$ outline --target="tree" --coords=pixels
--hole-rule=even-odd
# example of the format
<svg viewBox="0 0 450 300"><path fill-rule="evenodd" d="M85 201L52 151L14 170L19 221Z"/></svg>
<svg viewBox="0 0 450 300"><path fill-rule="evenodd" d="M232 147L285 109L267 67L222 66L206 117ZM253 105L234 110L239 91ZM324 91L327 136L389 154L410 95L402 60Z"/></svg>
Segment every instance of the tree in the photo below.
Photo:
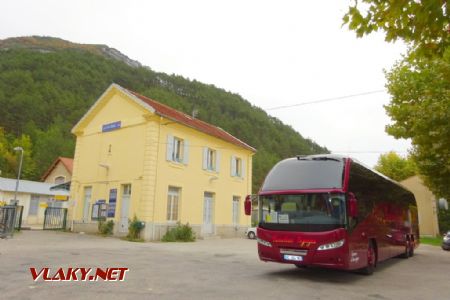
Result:
<svg viewBox="0 0 450 300"><path fill-rule="evenodd" d="M397 138L411 138L413 146L412 156L426 183L435 194L450 200L450 78L450 47L442 58L436 58L430 59L422 57L413 61L405 60L397 64L387 75L389 92L392 96L390 104L386 106L387 113L395 121L387 127L387 132Z"/></svg>
<svg viewBox="0 0 450 300"><path fill-rule="evenodd" d="M385 154L381 154L375 167L375 170L397 181L400 181L410 177L416 174L416 167L413 161L409 158L402 158L396 153L392 151Z"/></svg>
<svg viewBox="0 0 450 300"><path fill-rule="evenodd" d="M411 138L413 147L411 157L415 162L419 171L425 182L436 195L450 200L450 133L450 7L446 1L438 0L417 1L413 0L400 1L378 0L364 0L360 3L356 2L349 9L343 20L359 37L381 30L385 32L387 41L403 40L410 47L407 55L399 62L386 75L388 81L387 87L392 97L390 104L385 107L388 114L393 119L393 124L387 126L385 131L397 138Z"/></svg>
<svg viewBox="0 0 450 300"><path fill-rule="evenodd" d="M34 161L32 157L32 148L33 146L30 137L26 135L22 135L16 138L14 136L6 134L3 128L0 127L0 168L2 177L13 178L17 177L18 168L19 166L20 152L14 151L14 148L19 146L23 148L23 153L22 178L31 178L35 177L36 173L36 166Z"/></svg>
<svg viewBox="0 0 450 300"><path fill-rule="evenodd" d="M359 2L355 0L354 5L349 7L348 11L343 18L344 24L348 25L349 29L355 31L359 38L370 33L381 30L385 32L385 39L389 42L401 39L411 46L411 50L415 51L422 55L442 55L450 44L450 6L447 1L439 0L416 1L416 0L395 1L389 0L363 0Z"/></svg>

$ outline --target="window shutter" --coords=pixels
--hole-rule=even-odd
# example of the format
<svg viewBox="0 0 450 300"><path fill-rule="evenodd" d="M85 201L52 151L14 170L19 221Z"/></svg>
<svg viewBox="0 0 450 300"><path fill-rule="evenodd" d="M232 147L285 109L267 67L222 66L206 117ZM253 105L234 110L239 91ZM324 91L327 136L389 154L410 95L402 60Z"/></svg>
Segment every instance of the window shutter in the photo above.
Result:
<svg viewBox="0 0 450 300"><path fill-rule="evenodd" d="M209 148L205 147L203 149L203 162L202 166L203 170L206 170L207 168L207 159L208 149Z"/></svg>
<svg viewBox="0 0 450 300"><path fill-rule="evenodd" d="M220 151L217 150L216 153L216 167L215 171L218 172L220 172L220 161L221 157L220 155Z"/></svg>
<svg viewBox="0 0 450 300"><path fill-rule="evenodd" d="M230 174L232 177L236 176L236 171L235 173L236 167L236 161L235 156L231 156L231 160L230 167L231 165Z"/></svg>
<svg viewBox="0 0 450 300"><path fill-rule="evenodd" d="M168 135L167 138L167 148L166 158L168 161L172 161L173 159L173 145L174 137L172 135Z"/></svg>
<svg viewBox="0 0 450 300"><path fill-rule="evenodd" d="M183 163L187 165L189 160L189 142L186 138L183 142L184 151L183 156Z"/></svg>
<svg viewBox="0 0 450 300"><path fill-rule="evenodd" d="M241 159L241 177L244 178L245 178L246 174L247 166L246 161L245 159Z"/></svg>

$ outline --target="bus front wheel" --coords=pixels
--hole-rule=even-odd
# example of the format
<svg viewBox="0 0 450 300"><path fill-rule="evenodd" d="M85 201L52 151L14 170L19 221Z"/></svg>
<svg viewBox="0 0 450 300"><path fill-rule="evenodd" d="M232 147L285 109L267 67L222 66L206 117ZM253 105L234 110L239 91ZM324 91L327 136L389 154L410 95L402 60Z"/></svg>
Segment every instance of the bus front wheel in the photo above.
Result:
<svg viewBox="0 0 450 300"><path fill-rule="evenodd" d="M372 275L375 269L376 263L376 253L375 248L372 241L369 241L368 245L367 254L367 266L362 269L361 268L361 273L365 275Z"/></svg>

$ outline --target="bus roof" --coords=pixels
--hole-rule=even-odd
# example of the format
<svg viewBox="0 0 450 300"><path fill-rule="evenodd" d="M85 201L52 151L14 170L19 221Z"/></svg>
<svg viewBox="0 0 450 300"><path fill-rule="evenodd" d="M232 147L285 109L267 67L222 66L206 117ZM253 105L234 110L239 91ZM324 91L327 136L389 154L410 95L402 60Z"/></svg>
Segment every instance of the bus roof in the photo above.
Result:
<svg viewBox="0 0 450 300"><path fill-rule="evenodd" d="M346 158L339 155L326 154L322 155L298 156L294 158L288 158L276 164L268 174L261 188L260 192L297 190L337 189L343 189L344 167Z"/></svg>

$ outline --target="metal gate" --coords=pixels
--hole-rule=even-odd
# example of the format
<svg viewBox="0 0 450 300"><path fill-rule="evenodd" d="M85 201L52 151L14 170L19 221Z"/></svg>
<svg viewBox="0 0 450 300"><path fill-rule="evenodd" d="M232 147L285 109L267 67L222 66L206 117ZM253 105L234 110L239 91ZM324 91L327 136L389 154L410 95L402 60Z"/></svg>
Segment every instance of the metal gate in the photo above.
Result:
<svg viewBox="0 0 450 300"><path fill-rule="evenodd" d="M46 230L58 230L65 229L66 227L67 212L67 208L47 207L45 211L43 229Z"/></svg>
<svg viewBox="0 0 450 300"><path fill-rule="evenodd" d="M22 218L23 206L8 205L0 207L0 238L5 238L8 236L12 236L14 232L14 229L20 230L21 228Z"/></svg>

